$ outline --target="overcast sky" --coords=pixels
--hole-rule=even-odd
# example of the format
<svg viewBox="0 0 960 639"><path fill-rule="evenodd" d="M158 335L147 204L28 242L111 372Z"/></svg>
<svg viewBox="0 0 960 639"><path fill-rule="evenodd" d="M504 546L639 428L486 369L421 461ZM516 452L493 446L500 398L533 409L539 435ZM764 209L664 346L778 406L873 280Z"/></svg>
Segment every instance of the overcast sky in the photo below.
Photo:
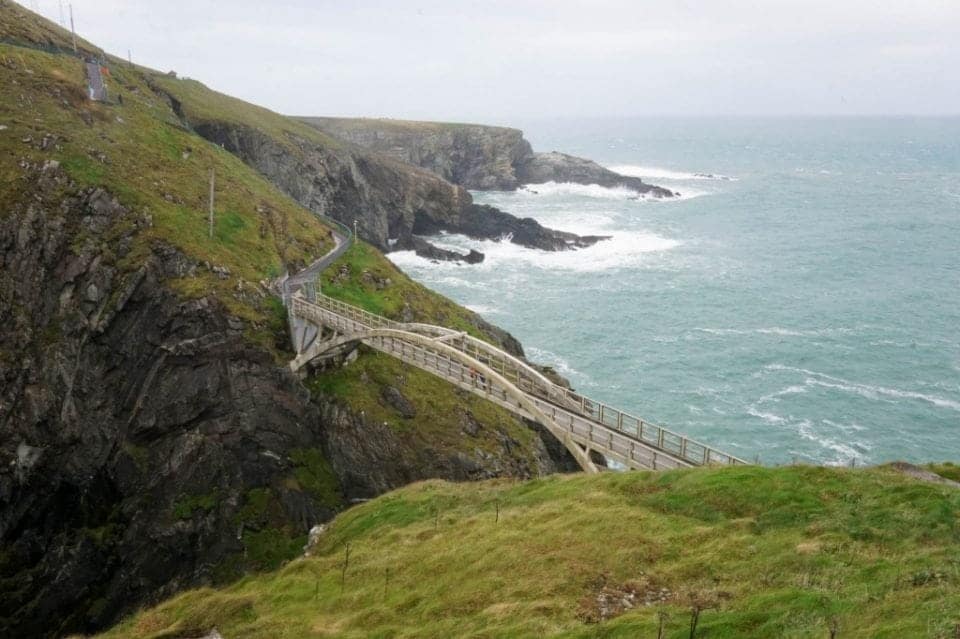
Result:
<svg viewBox="0 0 960 639"><path fill-rule="evenodd" d="M371 116L497 122L553 116L870 114L960 114L960 0L837 0L613 1L520 0L460 2L456 0L395 2L278 0L72 0L78 33L113 53L125 56L130 48L135 62L200 80L214 88L285 113ZM23 4L59 21L59 0L21 0Z"/></svg>

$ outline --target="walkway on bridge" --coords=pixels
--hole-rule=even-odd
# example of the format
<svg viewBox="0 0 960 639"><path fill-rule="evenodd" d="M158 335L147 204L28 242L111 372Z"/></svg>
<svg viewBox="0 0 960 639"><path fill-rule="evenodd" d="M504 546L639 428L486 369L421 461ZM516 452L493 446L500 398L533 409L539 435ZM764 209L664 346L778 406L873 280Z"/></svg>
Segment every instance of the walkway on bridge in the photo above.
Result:
<svg viewBox="0 0 960 639"><path fill-rule="evenodd" d="M504 407L515 414L542 424L573 454L583 469L589 472L598 471L588 453L594 451L629 468L655 470L711 464L727 465L747 463L740 459L576 393L552 382L525 362L496 347L464 333L433 325L397 322L312 291L312 287L307 287L310 300L301 289L292 296L288 307L292 326L302 327L294 333L298 356L290 365L296 371L316 357L359 342L397 358Z"/></svg>

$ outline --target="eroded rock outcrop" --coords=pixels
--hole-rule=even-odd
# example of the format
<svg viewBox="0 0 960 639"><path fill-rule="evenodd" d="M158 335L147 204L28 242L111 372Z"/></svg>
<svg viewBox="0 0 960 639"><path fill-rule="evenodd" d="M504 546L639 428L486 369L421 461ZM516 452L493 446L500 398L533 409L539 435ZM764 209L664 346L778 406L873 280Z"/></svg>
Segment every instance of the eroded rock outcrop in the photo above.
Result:
<svg viewBox="0 0 960 639"><path fill-rule="evenodd" d="M581 236L545 228L532 218L519 218L505 213L492 206L473 204L463 209L456 225L451 225L442 220L435 220L423 217L416 217L413 233L425 235L432 235L442 231L461 233L475 239L498 238L507 238L521 245L552 251L557 251L588 247L601 240L608 239L609 236Z"/></svg>
<svg viewBox="0 0 960 639"><path fill-rule="evenodd" d="M670 190L643 182L640 178L620 175L590 160L558 152L532 153L516 166L516 171L519 181L524 184L540 184L548 182L568 182L588 185L593 184L610 188L626 188L634 191L639 195L658 198L668 198L677 195Z"/></svg>
<svg viewBox="0 0 960 639"><path fill-rule="evenodd" d="M626 188L646 197L667 198L677 194L667 189L645 183L640 178L620 175L590 160L558 152L536 153L519 129L481 125L375 119L316 117L305 117L299 119L329 134L360 146L431 171L454 183L473 190L513 190L524 185L551 182L564 182Z"/></svg>
<svg viewBox="0 0 960 639"><path fill-rule="evenodd" d="M514 168L532 154L532 149L520 130L514 128L480 125L405 121L401 120L318 117L304 117L303 121L331 135L393 158L428 170L453 183L475 190L515 190L520 184Z"/></svg>
<svg viewBox="0 0 960 639"><path fill-rule="evenodd" d="M413 235L423 232L416 229L429 226L486 239L505 239L532 248L554 251L592 245L597 239L549 229L532 220L522 220L494 208L475 205L466 189L428 171L374 154L343 148L334 149L307 139L289 136L292 149L257 129L229 123L199 123L194 126L197 133L237 155L301 204L317 213L331 217L349 226L356 220L360 236L384 251L423 248L424 241L416 242ZM479 222L476 218L490 212L488 219ZM514 232L521 227L529 232Z"/></svg>

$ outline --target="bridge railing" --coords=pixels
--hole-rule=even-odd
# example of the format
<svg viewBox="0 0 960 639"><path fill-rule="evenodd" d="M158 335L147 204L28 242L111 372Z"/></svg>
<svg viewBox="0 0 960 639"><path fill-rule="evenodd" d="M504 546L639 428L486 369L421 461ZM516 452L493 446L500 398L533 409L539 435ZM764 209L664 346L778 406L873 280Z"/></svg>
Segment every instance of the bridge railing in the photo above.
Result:
<svg viewBox="0 0 960 639"><path fill-rule="evenodd" d="M577 413L584 417L691 463L699 465L735 465L748 463L743 460L680 434L654 424L551 382L524 363L475 338L465 335L445 343L462 351L489 366L513 382L523 391ZM318 306L369 328L389 328L403 330L406 325L318 293L315 302L295 297L292 312L310 316L310 306Z"/></svg>
<svg viewBox="0 0 960 639"><path fill-rule="evenodd" d="M670 430L570 390L562 389L567 401L574 406L579 405L581 414L618 431L626 433L690 462L705 465L713 464L726 465L747 464L747 462L729 454Z"/></svg>

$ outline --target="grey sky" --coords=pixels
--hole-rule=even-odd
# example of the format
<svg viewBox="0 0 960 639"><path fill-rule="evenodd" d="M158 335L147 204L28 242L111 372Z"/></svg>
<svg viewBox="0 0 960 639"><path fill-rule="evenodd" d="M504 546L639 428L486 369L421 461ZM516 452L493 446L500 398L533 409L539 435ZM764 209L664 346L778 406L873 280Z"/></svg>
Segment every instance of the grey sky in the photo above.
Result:
<svg viewBox="0 0 960 639"><path fill-rule="evenodd" d="M758 0L633 2L605 0L570 2L565 0L358 2L339 1L73 0L78 33L121 56L130 48L136 62L201 80L216 89L286 113L373 116L498 122L547 116L770 114L960 114L960 0ZM59 0L20 0L54 20L59 20Z"/></svg>

